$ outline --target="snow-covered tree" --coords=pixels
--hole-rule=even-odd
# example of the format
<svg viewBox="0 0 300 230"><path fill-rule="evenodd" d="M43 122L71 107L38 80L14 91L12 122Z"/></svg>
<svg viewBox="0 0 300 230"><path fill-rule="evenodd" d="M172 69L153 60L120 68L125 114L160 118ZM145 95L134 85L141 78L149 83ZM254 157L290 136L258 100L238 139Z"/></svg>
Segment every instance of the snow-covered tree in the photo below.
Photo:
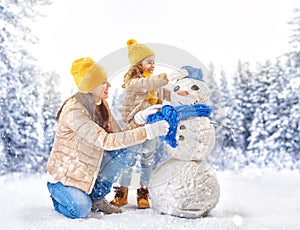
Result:
<svg viewBox="0 0 300 230"><path fill-rule="evenodd" d="M238 67L233 79L233 89L228 100L228 118L230 126L243 129L245 132L234 132L235 138L231 135L225 138L223 151L224 153L217 163L220 169L237 169L247 166L270 167L276 169L300 169L300 130L299 126L300 122L300 52L300 9L295 10L296 15L290 23L293 27L293 31L290 42L292 46L291 51L277 58L275 65L268 60L263 64L257 63L257 70L250 70L248 63L243 63L239 62Z"/></svg>
<svg viewBox="0 0 300 230"><path fill-rule="evenodd" d="M280 125L276 133L268 138L268 144L275 140L277 144L280 143L280 149L277 151L278 157L273 157L280 160L282 168L296 169L300 169L300 154L299 156L300 148L300 9L295 9L294 11L295 15L289 24L292 26L292 33L290 42L291 46L291 50L280 57L279 61L275 67L277 68L278 78L280 79L283 86L282 91L279 92L278 96L280 100L278 116L278 120Z"/></svg>
<svg viewBox="0 0 300 230"><path fill-rule="evenodd" d="M26 44L35 44L39 40L32 34L28 24L39 15L37 8L51 3L47 0L26 0L22 1L14 0L0 0L0 7L0 79L0 99L1 103L0 108L1 115L0 126L0 130L2 151L0 153L0 175L10 171L15 171L30 172L41 171L44 165L45 157L43 152L45 148L44 143L44 129L45 117L43 117L43 110L46 100L44 100L43 82L50 79L51 77L39 69L35 60L26 48Z"/></svg>
<svg viewBox="0 0 300 230"><path fill-rule="evenodd" d="M226 164L226 167L230 169L234 169L243 167L248 164L248 159L246 155L246 150L248 143L248 139L251 134L249 129L252 121L255 110L251 102L250 98L253 91L253 74L249 67L249 63L243 63L239 61L236 73L234 73L233 80L233 84L231 92L231 104L229 109L227 113L228 115L228 126L242 130L237 132L232 132L232 135L228 136L226 140L226 145L225 151L230 154L226 154L226 160L224 157L224 164Z"/></svg>
<svg viewBox="0 0 300 230"><path fill-rule="evenodd" d="M45 159L49 156L53 143L55 132L57 122L56 121L56 114L58 110L61 105L61 96L59 92L57 90L59 82L59 76L58 74L54 72L49 72L51 73L46 73L44 77L45 78L43 89L43 93L44 101L42 109L43 127L44 134L43 143L43 149L42 153Z"/></svg>
<svg viewBox="0 0 300 230"><path fill-rule="evenodd" d="M226 151L224 151L224 143L226 140L227 135L230 135L230 130L227 129L227 115L228 105L230 99L230 93L228 88L227 77L223 68L220 72L221 73L217 73L212 62L209 66L209 71L211 72L211 76L209 79L208 85L211 91L211 103L212 109L211 122L215 125L216 135L216 143L214 148L212 152L209 156L207 160L211 163L215 165L219 170L227 167L222 163L227 159Z"/></svg>
<svg viewBox="0 0 300 230"><path fill-rule="evenodd" d="M277 96L278 92L282 92L282 86L281 82L278 78L277 74L274 70L270 61L266 61L267 62L263 65L258 64L257 70L255 76L255 86L250 98L251 98L252 104L255 109L251 126L249 129L251 133L248 139L249 143L247 147L247 154L249 157L249 164L263 166L274 156L275 152L274 150L270 150L274 147L273 143L269 143L265 140L276 131L278 127L278 119L277 119L279 108L278 109L279 100Z"/></svg>

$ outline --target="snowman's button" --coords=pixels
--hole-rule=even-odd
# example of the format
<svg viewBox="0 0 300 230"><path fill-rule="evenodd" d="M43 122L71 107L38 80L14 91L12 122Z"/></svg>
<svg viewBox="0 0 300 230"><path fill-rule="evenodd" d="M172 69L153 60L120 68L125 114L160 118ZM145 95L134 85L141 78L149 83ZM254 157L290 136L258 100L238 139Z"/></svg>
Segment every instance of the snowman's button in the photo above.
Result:
<svg viewBox="0 0 300 230"><path fill-rule="evenodd" d="M184 136L180 135L179 136L179 141L183 141L185 139Z"/></svg>
<svg viewBox="0 0 300 230"><path fill-rule="evenodd" d="M185 125L181 125L180 128L182 130L186 128Z"/></svg>

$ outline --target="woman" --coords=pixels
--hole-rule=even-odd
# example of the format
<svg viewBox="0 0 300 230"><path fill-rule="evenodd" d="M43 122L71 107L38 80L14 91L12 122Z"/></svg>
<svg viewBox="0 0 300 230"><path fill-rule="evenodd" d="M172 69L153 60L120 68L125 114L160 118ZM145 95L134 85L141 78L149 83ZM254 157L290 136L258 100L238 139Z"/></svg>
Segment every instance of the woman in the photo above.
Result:
<svg viewBox="0 0 300 230"><path fill-rule="evenodd" d="M133 159L126 155L127 150L126 147L142 143L148 139L153 139L158 136L165 135L168 131L169 125L165 121L139 127L135 129L122 132L119 126L113 117L105 100L108 98L108 88L111 86L107 80L107 74L101 65L95 62L90 58L86 57L75 60L72 64L71 72L78 88L78 92L64 102L57 115L58 122L53 147L48 160L46 167L49 177L47 185L50 192L55 210L69 218L76 218L87 217L91 210L96 211L102 211L107 214L112 213L119 213L123 210L108 203L105 197L110 191L113 183L117 180L122 170L132 164ZM141 111L140 117L146 117L150 114L156 112L156 109L151 109Z"/></svg>

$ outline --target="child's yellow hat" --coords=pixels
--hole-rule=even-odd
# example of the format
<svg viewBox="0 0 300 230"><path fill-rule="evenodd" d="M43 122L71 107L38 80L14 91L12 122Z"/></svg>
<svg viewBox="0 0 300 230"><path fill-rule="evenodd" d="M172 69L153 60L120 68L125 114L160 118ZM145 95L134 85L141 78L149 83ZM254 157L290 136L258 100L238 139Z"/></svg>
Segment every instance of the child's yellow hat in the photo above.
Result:
<svg viewBox="0 0 300 230"><path fill-rule="evenodd" d="M151 56L155 56L155 55L151 49L145 45L143 44L138 44L136 40L132 39L131 39L127 41L128 51L128 57L131 64L132 65L134 65L141 61L145 58Z"/></svg>
<svg viewBox="0 0 300 230"><path fill-rule="evenodd" d="M100 84L104 82L107 78L107 74L103 67L92 59L88 57L84 57L76 60L72 63L71 72L72 75L78 88L79 92L84 93L88 93L98 86Z"/></svg>

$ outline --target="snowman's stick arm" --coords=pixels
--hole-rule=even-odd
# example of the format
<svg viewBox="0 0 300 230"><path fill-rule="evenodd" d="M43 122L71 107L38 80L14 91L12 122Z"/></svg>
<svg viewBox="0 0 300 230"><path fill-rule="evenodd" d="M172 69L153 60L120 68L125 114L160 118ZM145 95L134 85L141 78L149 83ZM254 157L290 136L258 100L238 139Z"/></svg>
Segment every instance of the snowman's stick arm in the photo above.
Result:
<svg viewBox="0 0 300 230"><path fill-rule="evenodd" d="M244 132L244 130L240 128L231 127L220 124L219 123L210 121L211 124L216 126L220 126L232 132L232 130L237 130L243 132Z"/></svg>

